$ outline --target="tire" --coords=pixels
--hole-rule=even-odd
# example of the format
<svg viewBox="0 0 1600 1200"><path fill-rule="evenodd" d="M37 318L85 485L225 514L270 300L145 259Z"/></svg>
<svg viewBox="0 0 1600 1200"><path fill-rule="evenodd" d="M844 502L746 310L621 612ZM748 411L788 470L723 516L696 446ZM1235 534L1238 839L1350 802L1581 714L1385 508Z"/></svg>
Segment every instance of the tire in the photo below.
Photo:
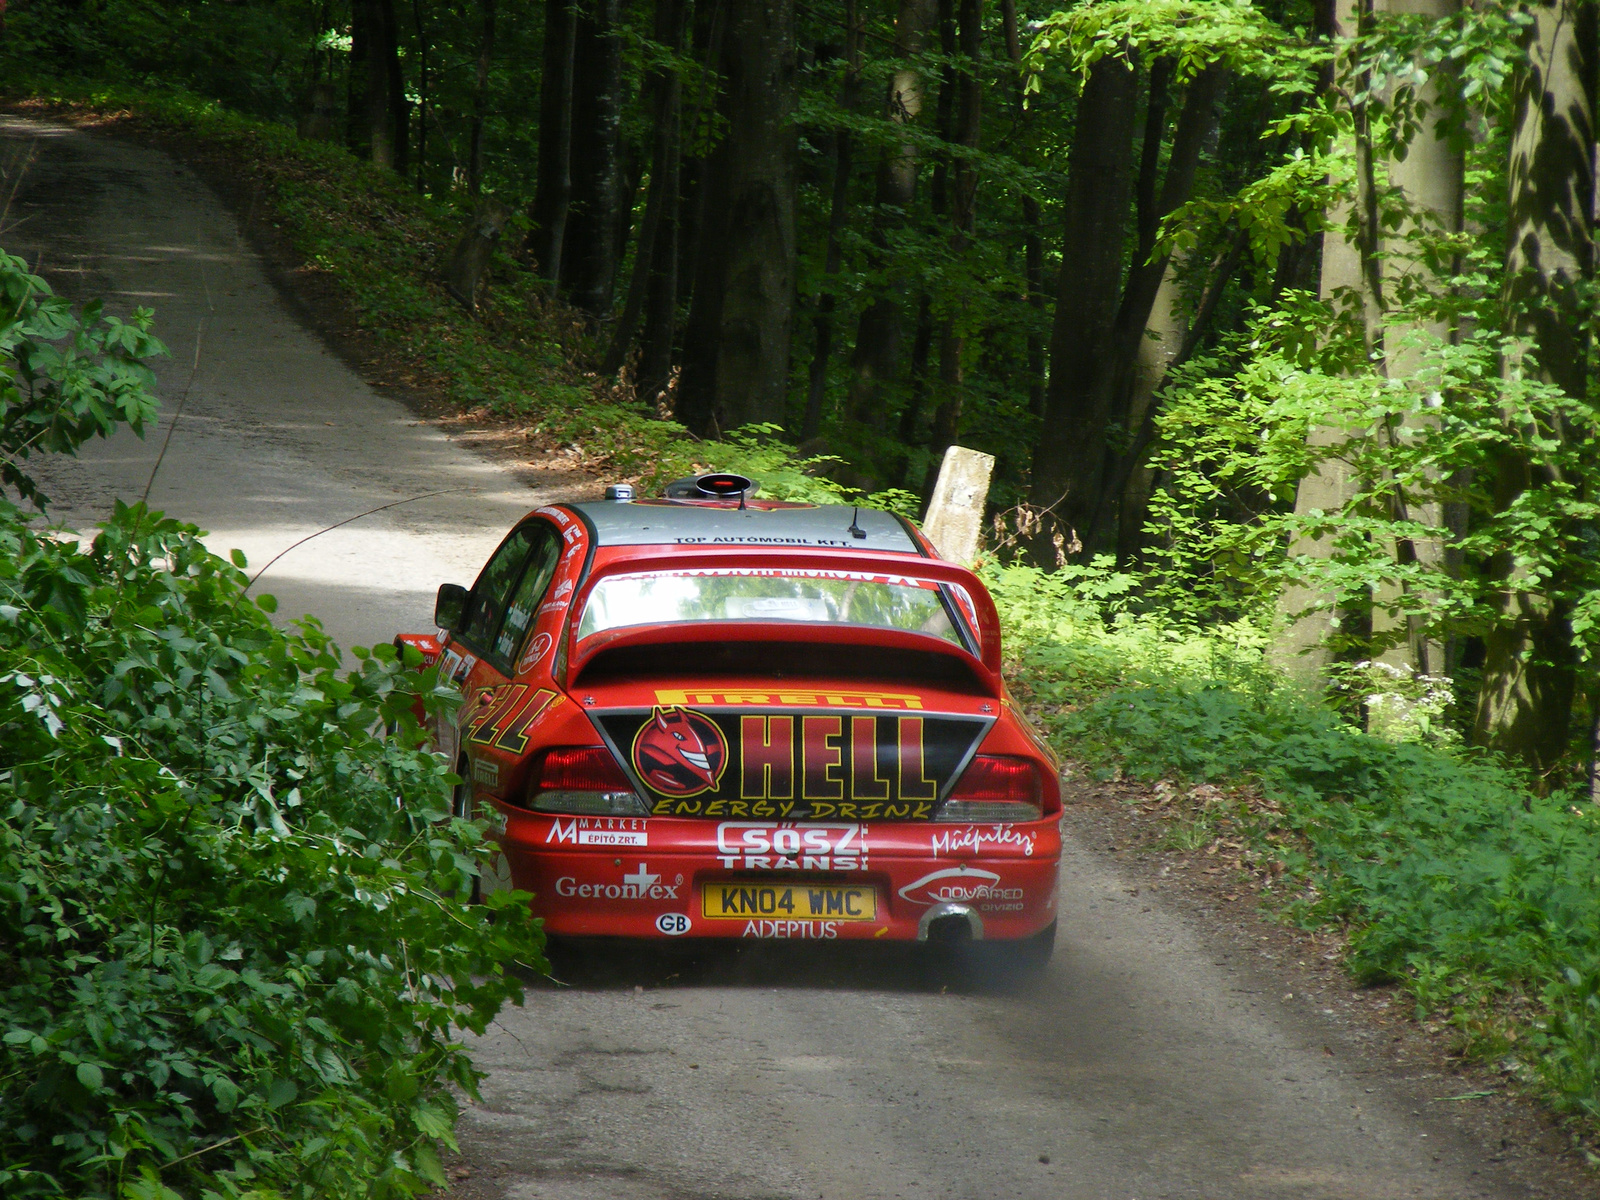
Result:
<svg viewBox="0 0 1600 1200"><path fill-rule="evenodd" d="M1046 928L1028 938L1004 941L984 941L971 944L968 948L974 958L996 972L1017 979L1033 978L1043 973L1052 958L1058 923L1053 920Z"/></svg>
<svg viewBox="0 0 1600 1200"><path fill-rule="evenodd" d="M453 818L470 821L475 817L475 810L471 783L466 773L468 769L464 763L459 766L456 773L464 780L453 788L451 810ZM473 877L468 900L469 904L480 904L482 900L481 875Z"/></svg>
<svg viewBox="0 0 1600 1200"><path fill-rule="evenodd" d="M480 873L474 877L468 902L481 905L486 894L510 890L514 885L504 853L496 848L480 866ZM472 784L466 773L469 769L464 762L457 772L464 780L453 789L452 814L456 818L469 821L476 818L476 808L473 798Z"/></svg>

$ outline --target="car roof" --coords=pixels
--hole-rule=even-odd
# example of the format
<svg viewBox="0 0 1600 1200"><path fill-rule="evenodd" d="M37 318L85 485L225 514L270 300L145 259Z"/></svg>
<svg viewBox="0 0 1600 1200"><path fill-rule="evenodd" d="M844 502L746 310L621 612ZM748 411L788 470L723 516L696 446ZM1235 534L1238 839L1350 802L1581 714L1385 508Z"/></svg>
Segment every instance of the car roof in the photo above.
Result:
<svg viewBox="0 0 1600 1200"><path fill-rule="evenodd" d="M888 552L919 555L923 552L904 521L890 512L849 506L774 505L753 500L744 510L731 503L717 503L647 500L635 502L604 501L566 505L586 520L598 546L662 546L814 549L865 552ZM866 536L852 534L852 525Z"/></svg>

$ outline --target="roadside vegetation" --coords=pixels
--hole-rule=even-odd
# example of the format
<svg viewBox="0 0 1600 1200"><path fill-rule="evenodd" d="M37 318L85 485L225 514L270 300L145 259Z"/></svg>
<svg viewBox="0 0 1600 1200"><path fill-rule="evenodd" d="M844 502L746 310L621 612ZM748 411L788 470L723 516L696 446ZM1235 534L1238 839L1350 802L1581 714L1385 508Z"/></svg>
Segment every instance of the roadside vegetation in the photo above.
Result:
<svg viewBox="0 0 1600 1200"><path fill-rule="evenodd" d="M242 569L207 552L195 527L122 503L90 543L50 535L13 503L0 498L0 1194L9 1197L380 1197L409 1195L444 1182L437 1147L452 1144L457 1089L473 1095L476 1075L455 1031L481 1031L506 1002L521 1002L516 967L540 968L542 939L523 903L466 904L484 845L481 826L450 819L451 775L422 745L412 703L444 704L449 694L386 647L355 651L361 668L345 673L339 652L309 618L287 633L270 623L271 597L249 594ZM160 351L143 313L127 323L59 301L13 257L0 255L0 463L10 488L46 505L24 472L29 454L66 451L125 422L141 428L156 406L143 360Z"/></svg>
<svg viewBox="0 0 1600 1200"><path fill-rule="evenodd" d="M1267 631L1246 621L1223 629L1196 624L1170 609L1159 617L1131 610L1139 580L1101 562L1049 575L1026 566L992 567L988 578L1009 633L1013 686L1062 753L1093 770L1145 782L1160 796L1172 843L1194 849L1224 840L1268 911L1293 925L1338 930L1347 944L1345 965L1359 983L1397 984L1414 999L1416 1019L1449 1027L1458 1052L1484 1060L1573 1120L1575 1134L1597 1167L1600 1124L1600 808L1570 789L1543 790L1525 769L1467 747L1436 697L1418 694L1382 670L1350 673L1369 707L1389 708L1386 736L1376 736L1296 687L1266 661Z"/></svg>

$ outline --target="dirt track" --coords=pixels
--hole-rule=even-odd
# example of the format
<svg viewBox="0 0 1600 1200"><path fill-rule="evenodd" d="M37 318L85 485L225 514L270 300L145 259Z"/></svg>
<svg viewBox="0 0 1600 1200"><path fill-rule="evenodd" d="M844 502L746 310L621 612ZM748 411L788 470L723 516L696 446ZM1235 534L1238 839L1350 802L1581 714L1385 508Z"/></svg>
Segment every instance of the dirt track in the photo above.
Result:
<svg viewBox="0 0 1600 1200"><path fill-rule="evenodd" d="M1460 1084L1395 1068L1356 1024L1287 987L1275 963L1217 935L1215 913L1142 880L1103 851L1104 828L1086 813L1069 817L1058 956L1044 979L1022 988L940 972L910 954L765 944L712 952L581 953L558 962L563 985L537 985L475 1048L490 1078L464 1121L461 1196L492 1198L857 1197L1384 1200L1580 1195L1531 1164L1513 1165L1458 1120L1460 1104L1429 1104ZM161 370L168 420L189 393L151 502L211 530L214 548L242 547L256 565L315 529L375 506L445 488L451 493L370 516L291 552L264 581L289 613L311 610L346 644L386 640L398 628L425 628L438 582L467 581L511 521L541 498L496 465L460 448L366 385L290 315L226 209L196 176L161 153L52 124L0 117L0 140L37 142L40 155L0 240L66 292L155 307L174 357ZM136 497L147 481L166 426L143 442L125 436L41 472L62 518L86 528L117 496Z"/></svg>

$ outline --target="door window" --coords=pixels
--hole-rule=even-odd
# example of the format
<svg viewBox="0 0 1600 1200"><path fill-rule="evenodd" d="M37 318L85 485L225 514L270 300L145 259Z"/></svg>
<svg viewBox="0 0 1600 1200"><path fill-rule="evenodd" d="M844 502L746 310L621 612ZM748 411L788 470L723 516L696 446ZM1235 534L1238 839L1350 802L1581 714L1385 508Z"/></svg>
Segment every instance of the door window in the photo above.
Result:
<svg viewBox="0 0 1600 1200"><path fill-rule="evenodd" d="M527 561L530 549L540 532L532 525L518 528L502 543L481 573L470 595L466 620L460 632L460 639L480 653L488 654L493 647L501 626L508 601Z"/></svg>
<svg viewBox="0 0 1600 1200"><path fill-rule="evenodd" d="M508 663L513 659L527 632L533 624L539 606L555 573L560 558L561 540L554 531L534 528L534 541L527 558L526 566L506 611L505 617L493 648L493 656Z"/></svg>

